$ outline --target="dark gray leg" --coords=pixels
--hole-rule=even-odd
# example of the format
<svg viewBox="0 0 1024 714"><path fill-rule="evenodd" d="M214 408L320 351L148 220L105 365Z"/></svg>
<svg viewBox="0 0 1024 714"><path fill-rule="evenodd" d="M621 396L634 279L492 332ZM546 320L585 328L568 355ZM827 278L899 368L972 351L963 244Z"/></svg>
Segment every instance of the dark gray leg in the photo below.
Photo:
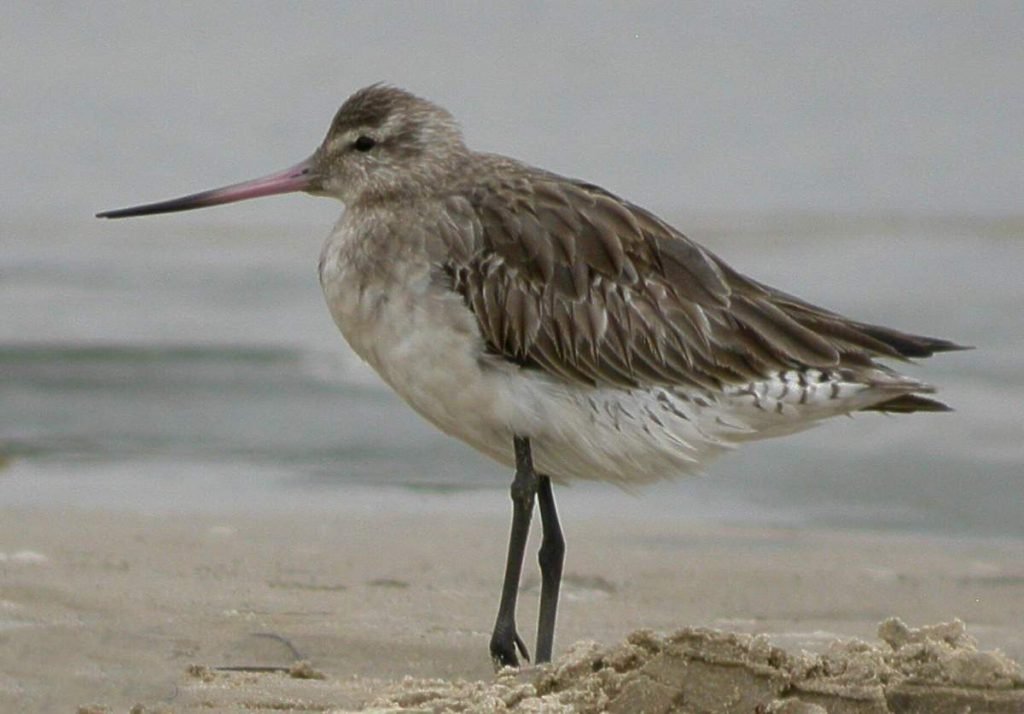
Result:
<svg viewBox="0 0 1024 714"><path fill-rule="evenodd" d="M553 497L551 479L541 474L538 485L538 504L542 523L543 535L538 557L542 578L536 649L536 662L539 664L551 661L556 615L565 549L565 543Z"/></svg>
<svg viewBox="0 0 1024 714"><path fill-rule="evenodd" d="M528 651L523 641L516 631L515 612L523 560L538 484L538 477L534 470L529 439L515 436L514 443L516 470L510 491L513 504L513 515L504 580L498 614L490 643L490 651L493 660L500 666L519 666L516 649L529 661Z"/></svg>

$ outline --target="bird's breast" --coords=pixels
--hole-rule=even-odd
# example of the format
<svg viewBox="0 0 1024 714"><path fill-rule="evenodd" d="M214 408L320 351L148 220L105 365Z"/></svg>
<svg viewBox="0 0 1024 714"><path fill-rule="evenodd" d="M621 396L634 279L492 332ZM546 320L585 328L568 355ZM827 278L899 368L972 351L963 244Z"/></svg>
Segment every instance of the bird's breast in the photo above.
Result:
<svg viewBox="0 0 1024 714"><path fill-rule="evenodd" d="M389 357L396 354L403 335L416 328L417 306L429 286L429 266L426 261L395 250L385 236L375 236L372 231L343 219L325 242L319 264L320 281L331 316L354 351L380 373L388 367Z"/></svg>
<svg viewBox="0 0 1024 714"><path fill-rule="evenodd" d="M371 251L378 246L366 246L361 240L336 230L325 244L320 263L320 279L330 314L352 349L378 373L387 384L424 417L448 433L480 446L482 441L491 442L507 421L505 399L498 375L483 365L483 343L476 321L459 296L436 281L437 270L425 252L398 251L385 260ZM465 433L467 429L482 431L478 434Z"/></svg>

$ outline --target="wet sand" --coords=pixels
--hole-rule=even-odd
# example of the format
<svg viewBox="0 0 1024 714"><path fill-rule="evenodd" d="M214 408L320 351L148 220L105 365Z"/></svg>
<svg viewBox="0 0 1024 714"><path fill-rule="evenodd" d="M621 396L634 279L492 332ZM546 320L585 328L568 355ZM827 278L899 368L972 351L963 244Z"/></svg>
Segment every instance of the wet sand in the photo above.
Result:
<svg viewBox="0 0 1024 714"><path fill-rule="evenodd" d="M892 712L1024 712L1024 680L1016 661L1024 660L1024 542L959 540L876 534L695 525L671 522L565 517L569 549L554 666L495 674L485 654L503 566L506 520L450 513L349 513L337 515L147 515L79 510L0 510L0 711L339 711L666 711ZM529 566L520 607L520 631L529 644L533 638L538 579Z"/></svg>

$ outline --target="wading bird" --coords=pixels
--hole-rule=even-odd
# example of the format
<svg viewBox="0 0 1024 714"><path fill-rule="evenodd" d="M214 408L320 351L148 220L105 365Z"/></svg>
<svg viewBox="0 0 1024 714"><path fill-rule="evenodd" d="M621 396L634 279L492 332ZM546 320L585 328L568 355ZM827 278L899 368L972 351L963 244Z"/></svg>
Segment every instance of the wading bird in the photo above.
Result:
<svg viewBox="0 0 1024 714"><path fill-rule="evenodd" d="M949 407L926 396L933 388L877 362L881 358L904 360L962 348L954 343L851 320L748 278L653 214L593 184L557 175L512 159L468 149L451 114L439 106L397 88L375 84L353 94L336 114L323 142L307 160L278 174L176 199L97 214L109 219L186 210L297 190L341 200L346 210L323 246L318 272L330 313L348 343L413 409L446 433L515 469L511 490L513 513L504 582L489 651L498 664L515 666L528 651L516 629L515 612L522 564L535 498L539 505L543 534L539 557L542 579L535 659L550 661L565 546L552 494L552 483L591 478L629 486L696 472L713 456L742 442L798 432L827 417L859 411L893 412L947 411Z"/></svg>

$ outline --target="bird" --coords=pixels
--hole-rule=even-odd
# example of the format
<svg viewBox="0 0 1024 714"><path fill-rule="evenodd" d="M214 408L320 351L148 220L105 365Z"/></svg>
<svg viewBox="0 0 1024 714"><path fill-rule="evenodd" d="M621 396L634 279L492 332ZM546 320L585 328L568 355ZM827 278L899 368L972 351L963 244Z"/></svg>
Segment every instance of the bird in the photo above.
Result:
<svg viewBox="0 0 1024 714"><path fill-rule="evenodd" d="M287 169L261 178L169 200L95 214L110 219L187 210L296 191L340 200L345 209L322 247L318 275L330 314L348 344L409 406L438 428L511 469L512 521L498 611L488 648L496 666L517 666L530 655L516 624L516 606L528 534L536 503L541 522L539 611L534 662L551 661L565 546L552 486L578 480L606 481L626 488L703 471L710 459L745 442L799 432L827 418L863 411L897 413L952 411L931 396L935 387L901 373L884 361L905 362L968 346L854 320L749 278L648 210L588 181L569 178L505 156L468 149L459 124L445 108L398 87L377 83L354 92L335 114L323 141L309 158Z"/></svg>

